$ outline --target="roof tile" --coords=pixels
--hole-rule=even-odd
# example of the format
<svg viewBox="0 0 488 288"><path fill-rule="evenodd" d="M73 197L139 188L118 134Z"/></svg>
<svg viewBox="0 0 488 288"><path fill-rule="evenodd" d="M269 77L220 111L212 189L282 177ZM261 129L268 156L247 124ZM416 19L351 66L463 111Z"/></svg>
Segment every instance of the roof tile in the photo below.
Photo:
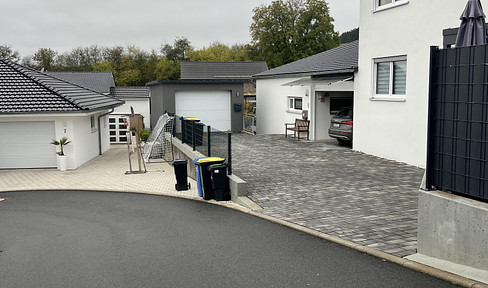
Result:
<svg viewBox="0 0 488 288"><path fill-rule="evenodd" d="M267 71L262 72L253 76L253 78L281 77L291 75L316 75L343 72L354 70L358 67L358 41L354 41L332 49L328 50L278 67Z"/></svg>
<svg viewBox="0 0 488 288"><path fill-rule="evenodd" d="M258 62L201 62L183 61L181 64L181 80L203 80L232 79L251 79L252 75L268 70L267 63L262 61Z"/></svg>
<svg viewBox="0 0 488 288"><path fill-rule="evenodd" d="M124 102L116 99L65 81L15 63L11 61L0 59L0 113L18 113L41 112L51 112L90 111L110 108L122 105Z"/></svg>

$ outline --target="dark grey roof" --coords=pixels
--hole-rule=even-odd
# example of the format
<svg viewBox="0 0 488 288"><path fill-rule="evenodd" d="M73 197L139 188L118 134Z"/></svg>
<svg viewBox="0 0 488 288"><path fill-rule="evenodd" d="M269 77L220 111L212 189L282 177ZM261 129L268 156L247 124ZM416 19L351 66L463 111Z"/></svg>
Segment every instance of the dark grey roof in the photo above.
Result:
<svg viewBox="0 0 488 288"><path fill-rule="evenodd" d="M114 78L112 72L46 72L46 74L53 76L57 78L62 79L80 86L85 87L103 94L110 94L110 88L115 86Z"/></svg>
<svg viewBox="0 0 488 288"><path fill-rule="evenodd" d="M110 90L110 95L115 97L118 98L149 98L150 96L150 89L149 87L141 86L120 86L118 87L112 87Z"/></svg>
<svg viewBox="0 0 488 288"><path fill-rule="evenodd" d="M175 84L180 85L193 84L216 85L237 84L243 84L247 82L249 82L249 80L243 79L214 79L210 80L200 79L202 80L197 79L195 80L159 80L146 83L147 86L151 86L161 84Z"/></svg>
<svg viewBox="0 0 488 288"><path fill-rule="evenodd" d="M228 79L251 79L251 76L262 72L268 70L267 63L262 61L258 62L197 62L183 61L181 64L181 80L205 80Z"/></svg>
<svg viewBox="0 0 488 288"><path fill-rule="evenodd" d="M354 41L330 50L316 54L276 68L254 75L253 78L261 78L309 75L322 75L340 73L352 73L358 68L358 41Z"/></svg>
<svg viewBox="0 0 488 288"><path fill-rule="evenodd" d="M35 70L15 63L7 60L0 59L0 113L22 113L45 112L87 112L116 107L121 105L125 102L65 81Z"/></svg>

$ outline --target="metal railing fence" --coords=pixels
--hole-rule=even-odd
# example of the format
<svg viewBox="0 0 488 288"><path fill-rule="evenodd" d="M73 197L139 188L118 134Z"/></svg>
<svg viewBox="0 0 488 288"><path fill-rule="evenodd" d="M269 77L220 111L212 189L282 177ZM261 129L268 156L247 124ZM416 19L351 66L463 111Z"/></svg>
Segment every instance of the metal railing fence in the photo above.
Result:
<svg viewBox="0 0 488 288"><path fill-rule="evenodd" d="M232 174L231 136L231 132L217 130L203 123L198 119L179 116L180 115L175 115L175 121L172 135L191 147L192 147L193 151L197 151L208 157L216 157L225 158L228 165L228 174Z"/></svg>

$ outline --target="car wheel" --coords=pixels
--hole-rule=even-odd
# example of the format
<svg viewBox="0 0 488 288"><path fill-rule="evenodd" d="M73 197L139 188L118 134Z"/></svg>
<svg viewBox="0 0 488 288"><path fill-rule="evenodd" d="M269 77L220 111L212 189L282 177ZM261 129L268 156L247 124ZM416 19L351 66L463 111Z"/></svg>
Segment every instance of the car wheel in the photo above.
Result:
<svg viewBox="0 0 488 288"><path fill-rule="evenodd" d="M342 139L337 139L338 142L342 145L350 145L351 143L351 141Z"/></svg>

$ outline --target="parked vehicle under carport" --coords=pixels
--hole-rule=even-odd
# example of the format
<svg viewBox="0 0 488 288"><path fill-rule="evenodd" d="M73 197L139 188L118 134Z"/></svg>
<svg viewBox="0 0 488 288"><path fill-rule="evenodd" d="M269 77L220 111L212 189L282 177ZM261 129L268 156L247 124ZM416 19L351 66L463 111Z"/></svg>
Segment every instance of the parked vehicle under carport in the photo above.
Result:
<svg viewBox="0 0 488 288"><path fill-rule="evenodd" d="M339 111L331 120L330 127L328 131L328 135L333 138L337 139L338 142L342 144L351 144L353 137L353 109L349 107L348 108L344 108Z"/></svg>

